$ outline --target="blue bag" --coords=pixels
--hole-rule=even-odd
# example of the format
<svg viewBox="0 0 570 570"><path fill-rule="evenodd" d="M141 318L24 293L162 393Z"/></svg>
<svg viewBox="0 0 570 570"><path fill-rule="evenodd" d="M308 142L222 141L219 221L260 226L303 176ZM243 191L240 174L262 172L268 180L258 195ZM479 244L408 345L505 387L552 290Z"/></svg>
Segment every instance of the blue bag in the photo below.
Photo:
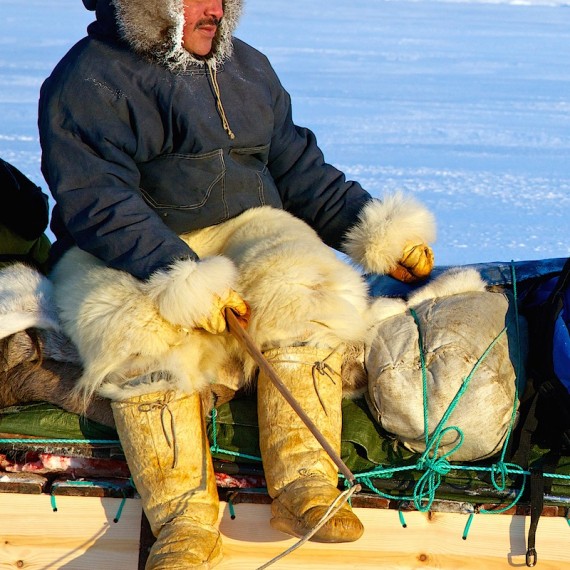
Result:
<svg viewBox="0 0 570 570"><path fill-rule="evenodd" d="M529 464L530 448L533 443L548 451L530 471L530 524L528 533L526 563L530 567L535 566L537 561L536 540L536 531L543 508L545 493L549 493L552 481L544 477L544 473L551 472L562 456L570 456L570 257L558 276L536 281L532 291L526 297L522 309L528 321L529 337L529 361L527 367L527 384L520 408L521 415L514 448L513 461L526 468Z"/></svg>

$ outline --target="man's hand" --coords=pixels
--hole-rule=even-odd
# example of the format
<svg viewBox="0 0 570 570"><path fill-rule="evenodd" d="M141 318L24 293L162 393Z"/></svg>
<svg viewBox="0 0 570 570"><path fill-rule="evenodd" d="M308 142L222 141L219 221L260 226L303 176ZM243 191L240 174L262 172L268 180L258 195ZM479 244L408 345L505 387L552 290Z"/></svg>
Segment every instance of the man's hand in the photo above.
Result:
<svg viewBox="0 0 570 570"><path fill-rule="evenodd" d="M241 322L247 324L250 313L250 309L248 305L240 296L237 292L232 289L228 289L224 296L214 295L213 302L209 314L203 317L196 322L196 327L203 329L212 334L218 334L224 332L227 327L225 315L225 309L228 308L233 311Z"/></svg>
<svg viewBox="0 0 570 570"><path fill-rule="evenodd" d="M405 247L402 256L397 265L389 274L396 279L406 283L412 282L427 278L433 269L434 261L434 257L432 249L427 244L421 243L408 243Z"/></svg>

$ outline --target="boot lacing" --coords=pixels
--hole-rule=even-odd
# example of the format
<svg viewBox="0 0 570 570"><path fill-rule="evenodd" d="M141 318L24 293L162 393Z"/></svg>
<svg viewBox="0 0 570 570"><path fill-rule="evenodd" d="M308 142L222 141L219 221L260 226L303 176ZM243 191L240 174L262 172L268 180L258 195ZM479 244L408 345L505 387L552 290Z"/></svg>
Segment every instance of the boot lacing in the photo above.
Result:
<svg viewBox="0 0 570 570"><path fill-rule="evenodd" d="M313 386L320 403L321 407L326 415L328 416L327 410L318 388L318 378L317 373L321 376L326 376L330 379L332 383L336 385L334 375L342 377L341 372L336 370L327 363L326 361L334 355L339 350L339 346L337 346L323 359L319 361L309 362L296 361L298 364L312 366L312 372ZM285 363L289 364L291 361L287 359L274 358L269 360L270 363Z"/></svg>
<svg viewBox="0 0 570 570"><path fill-rule="evenodd" d="M138 410L141 412L148 412L160 410L160 418L164 436L166 440L168 447L173 450L173 458L172 469L177 468L178 456L178 450L174 417L169 405L173 398L173 392L169 391L164 394L160 400L148 403L143 403L138 406ZM166 425L166 412L168 412L170 419L170 435Z"/></svg>
<svg viewBox="0 0 570 570"><path fill-rule="evenodd" d="M322 408L325 413L328 417L328 413L324 402L321 397L318 387L318 382L317 373L323 376L327 376L335 386L336 383L333 375L341 376L341 374L329 365L326 361L328 359L337 352L338 346L322 360L314 362L312 366L312 376L314 388Z"/></svg>

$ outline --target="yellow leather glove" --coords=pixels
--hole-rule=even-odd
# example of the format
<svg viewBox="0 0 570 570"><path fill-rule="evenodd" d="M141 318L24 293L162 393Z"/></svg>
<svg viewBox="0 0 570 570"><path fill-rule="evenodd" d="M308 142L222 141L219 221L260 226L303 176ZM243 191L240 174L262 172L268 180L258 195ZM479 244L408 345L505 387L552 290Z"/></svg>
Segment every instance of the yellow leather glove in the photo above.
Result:
<svg viewBox="0 0 570 570"><path fill-rule="evenodd" d="M242 322L247 320L249 316L250 310L247 304L236 291L232 289L228 289L224 296L214 295L212 305L208 314L196 321L196 327L203 329L212 334L218 334L224 332L227 327L225 315L225 309L229 308L237 314Z"/></svg>
<svg viewBox="0 0 570 570"><path fill-rule="evenodd" d="M434 256L433 251L429 245L422 243L408 243L404 248L403 254L396 267L389 274L393 277L403 282L407 283L416 281L427 278L430 274L434 265Z"/></svg>

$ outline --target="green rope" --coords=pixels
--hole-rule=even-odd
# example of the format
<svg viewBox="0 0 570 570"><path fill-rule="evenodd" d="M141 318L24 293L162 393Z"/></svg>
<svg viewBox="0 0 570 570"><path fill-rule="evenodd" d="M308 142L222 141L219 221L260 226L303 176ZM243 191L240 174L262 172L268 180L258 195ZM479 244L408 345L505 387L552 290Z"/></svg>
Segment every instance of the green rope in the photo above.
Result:
<svg viewBox="0 0 570 570"><path fill-rule="evenodd" d="M492 479L493 483L497 489L503 491L506 487L507 471L505 461L507 451L510 439L515 426L520 392L520 383L522 378L521 369L522 371L521 354L521 338L519 318L517 285L514 261L511 261L511 273L513 288L513 298L515 314L515 324L516 338L518 349L517 359L515 367L515 390L509 425L502 448L499 462L497 464L501 473L502 484L497 487L495 476L495 470L492 471ZM520 472L522 469L518 466L510 464L515 471ZM526 476L523 480L523 489L526 482Z"/></svg>
<svg viewBox="0 0 570 570"><path fill-rule="evenodd" d="M67 481L63 483L54 482L52 486L50 497L50 501L53 512L57 512L58 510L55 493L56 489L61 486L82 487L87 487L96 488L98 487L110 489L115 489L119 488L115 485L101 481L96 483L91 481ZM127 499L125 490L123 490L123 497L121 501L116 514L113 520L114 523L118 523L121 517ZM132 479L131 481L130 480L132 486Z"/></svg>
<svg viewBox="0 0 570 570"><path fill-rule="evenodd" d="M470 528L474 517L474 513L471 513L469 516L463 532L462 539L465 540L467 539Z"/></svg>
<svg viewBox="0 0 570 570"><path fill-rule="evenodd" d="M229 511L231 520L235 520L236 516L233 501L232 496L230 496L227 501Z"/></svg>
<svg viewBox="0 0 570 570"><path fill-rule="evenodd" d="M211 453L222 454L233 456L235 457L249 459L255 461L261 462L263 460L259 457L223 449L219 447L218 440L217 413L217 411L214 407L211 412L212 440L212 444L210 448Z"/></svg>
<svg viewBox="0 0 570 570"><path fill-rule="evenodd" d="M425 352L422 340L422 332L418 317L414 309L409 309L418 330L424 407L424 424L425 450L417 462L417 467L423 474L414 488L413 499L417 510L424 512L429 511L435 499L436 492L440 485L442 477L448 474L451 468L448 458L462 446L464 438L462 430L456 426L446 426L451 415L469 386L473 377L482 363L496 344L506 332L506 327L497 335L476 362L469 374L463 380L459 389L450 403L431 436L429 436L429 410L427 378L427 373L425 361ZM439 456L439 450L444 436L453 431L457 432L458 440L453 448Z"/></svg>

